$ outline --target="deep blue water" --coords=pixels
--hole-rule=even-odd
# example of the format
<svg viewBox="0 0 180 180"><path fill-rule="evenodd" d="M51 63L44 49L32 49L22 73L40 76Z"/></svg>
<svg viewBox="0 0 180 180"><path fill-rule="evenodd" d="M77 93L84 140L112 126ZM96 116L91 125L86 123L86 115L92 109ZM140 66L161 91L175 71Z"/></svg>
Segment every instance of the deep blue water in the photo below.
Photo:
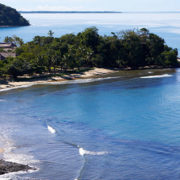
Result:
<svg viewBox="0 0 180 180"><path fill-rule="evenodd" d="M93 82L85 83L83 80L79 83L65 84L46 86L35 86L30 88L1 92L0 97L0 133L1 147L5 147L6 151L4 154L5 159L17 162L27 163L39 169L38 172L9 176L17 179L34 178L40 180L73 180L78 177L82 180L150 180L156 179L161 180L176 180L180 179L180 113L179 109L180 105L180 71L178 70L156 71L158 70L135 71L129 72L128 76L121 73L115 74L117 78L98 81L90 80ZM56 131L55 135L48 130L48 126L52 127ZM85 152L84 156L80 153ZM87 151L81 151L82 148Z"/></svg>

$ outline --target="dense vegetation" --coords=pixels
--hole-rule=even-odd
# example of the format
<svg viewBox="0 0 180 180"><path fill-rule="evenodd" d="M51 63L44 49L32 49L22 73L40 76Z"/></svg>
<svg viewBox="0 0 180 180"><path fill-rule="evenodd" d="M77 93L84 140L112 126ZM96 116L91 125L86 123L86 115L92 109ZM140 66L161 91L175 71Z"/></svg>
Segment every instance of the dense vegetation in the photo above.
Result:
<svg viewBox="0 0 180 180"><path fill-rule="evenodd" d="M16 77L20 75L27 74L50 72L50 73L71 70L78 70L82 67L94 67L117 68L128 68L137 69L140 67L148 66L159 67L177 67L178 64L177 59L178 51L166 45L163 39L144 28L140 30L131 30L118 33L112 33L111 36L102 36L98 34L98 30L94 27L88 28L76 35L72 34L67 34L59 38L53 37L53 32L49 30L48 37L43 37L37 36L30 42L23 44L22 40L16 37L15 39L7 37L5 42L14 42L20 46L16 49L17 57L15 58L8 58L5 60L0 62L0 71L1 75L9 75Z"/></svg>
<svg viewBox="0 0 180 180"><path fill-rule="evenodd" d="M8 7L2 4L0 4L0 26L25 26L29 25L29 22L20 15L20 13L19 13L14 9L10 7Z"/></svg>

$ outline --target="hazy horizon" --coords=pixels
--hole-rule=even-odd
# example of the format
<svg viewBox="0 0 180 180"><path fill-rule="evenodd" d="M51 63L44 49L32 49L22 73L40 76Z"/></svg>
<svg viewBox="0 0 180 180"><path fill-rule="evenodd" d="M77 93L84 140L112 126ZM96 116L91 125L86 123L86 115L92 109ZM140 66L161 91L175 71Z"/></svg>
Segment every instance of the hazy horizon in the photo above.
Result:
<svg viewBox="0 0 180 180"><path fill-rule="evenodd" d="M1 3L15 8L19 11L113 11L132 12L142 11L146 12L151 11L179 11L180 4L180 0L174 0L173 3L169 1L159 0L158 1L154 0L132 0L134 1L128 0L125 1L121 0L111 0L111 3L107 0L85 0L87 1L81 0L68 0L64 1L54 0L48 1L50 0L39 0L38 2L35 0L28 1L20 0L1 0L0 4Z"/></svg>
<svg viewBox="0 0 180 180"><path fill-rule="evenodd" d="M100 12L104 13L102 12L115 13L180 13L180 11L174 11L176 10L172 11L123 11L107 10L19 10L19 12Z"/></svg>

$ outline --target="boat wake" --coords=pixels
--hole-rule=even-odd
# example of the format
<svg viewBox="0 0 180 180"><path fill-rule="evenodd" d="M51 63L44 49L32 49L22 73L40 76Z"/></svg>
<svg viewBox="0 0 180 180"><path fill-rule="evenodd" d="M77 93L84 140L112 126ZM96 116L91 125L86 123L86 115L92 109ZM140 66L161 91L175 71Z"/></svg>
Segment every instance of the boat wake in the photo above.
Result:
<svg viewBox="0 0 180 180"><path fill-rule="evenodd" d="M79 153L81 156L88 155L93 155L97 156L95 155L99 156L104 155L109 153L105 151L99 152L88 151L82 148L79 148Z"/></svg>
<svg viewBox="0 0 180 180"><path fill-rule="evenodd" d="M172 75L168 74L162 74L164 75L160 75L146 76L145 76L139 78L145 79L158 78L172 77Z"/></svg>
<svg viewBox="0 0 180 180"><path fill-rule="evenodd" d="M86 155L98 156L102 156L108 154L108 152L106 151L94 152L96 151L89 151L84 149L78 145L75 144L70 142L66 141L63 140L62 142L68 145L74 147L72 148L77 148L79 151L79 155L82 156L83 160L82 166L81 167L77 176L74 180L78 180L82 178L81 177L83 171L85 167L86 161ZM48 131L53 134L57 134L55 133L59 134L58 131L55 130L52 126L48 125L48 122L46 121Z"/></svg>
<svg viewBox="0 0 180 180"><path fill-rule="evenodd" d="M78 145L79 150L79 154L83 157L83 163L81 168L77 176L74 180L78 180L81 179L82 174L85 167L86 161L85 155L87 155L100 156L105 155L109 153L106 151L98 152L90 151L86 150L79 146Z"/></svg>
<svg viewBox="0 0 180 180"><path fill-rule="evenodd" d="M48 125L47 127L49 132L52 134L55 134L56 132L56 130L52 127Z"/></svg>

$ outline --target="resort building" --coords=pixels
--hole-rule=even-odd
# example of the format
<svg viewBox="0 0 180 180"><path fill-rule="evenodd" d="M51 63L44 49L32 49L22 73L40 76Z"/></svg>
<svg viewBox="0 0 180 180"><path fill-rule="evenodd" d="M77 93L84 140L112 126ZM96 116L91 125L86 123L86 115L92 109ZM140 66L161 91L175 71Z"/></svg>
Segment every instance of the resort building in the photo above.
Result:
<svg viewBox="0 0 180 180"><path fill-rule="evenodd" d="M16 53L15 50L17 46L13 43L0 43L0 60L3 60L7 58L8 57L16 57Z"/></svg>

